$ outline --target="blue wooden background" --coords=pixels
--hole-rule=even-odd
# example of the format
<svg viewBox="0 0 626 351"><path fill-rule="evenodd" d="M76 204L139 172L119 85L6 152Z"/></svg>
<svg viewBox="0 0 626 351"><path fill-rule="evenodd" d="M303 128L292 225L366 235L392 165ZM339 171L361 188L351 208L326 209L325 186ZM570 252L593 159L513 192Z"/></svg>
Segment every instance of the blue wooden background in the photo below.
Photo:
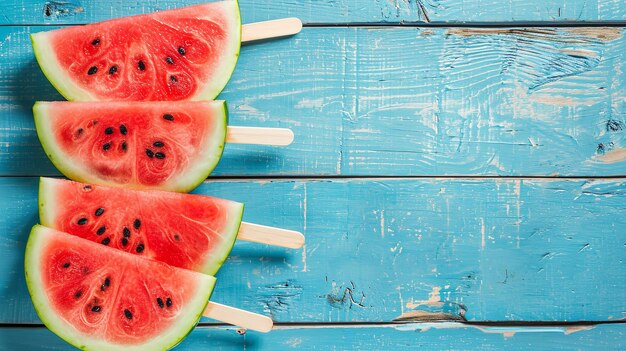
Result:
<svg viewBox="0 0 626 351"><path fill-rule="evenodd" d="M297 37L244 46L235 73L220 97L229 101L232 125L289 127L295 131L296 141L288 149L228 145L215 174L195 191L246 202L246 221L295 229L306 233L307 247L295 251L242 242L237 244L219 275L214 300L273 316L278 328L267 335L218 325L206 319L177 350L275 350L292 348L306 350L392 350L403 348L491 350L626 349L626 340L626 150L626 2L619 0L292 0L265 1L240 0L244 23L296 15L306 23ZM72 349L42 326L30 302L23 277L23 250L30 226L37 221L37 176L60 176L46 158L37 140L30 109L34 101L62 99L39 72L27 35L37 31L199 3L204 0L11 0L0 3L0 262L5 269L0 279L0 350Z"/></svg>

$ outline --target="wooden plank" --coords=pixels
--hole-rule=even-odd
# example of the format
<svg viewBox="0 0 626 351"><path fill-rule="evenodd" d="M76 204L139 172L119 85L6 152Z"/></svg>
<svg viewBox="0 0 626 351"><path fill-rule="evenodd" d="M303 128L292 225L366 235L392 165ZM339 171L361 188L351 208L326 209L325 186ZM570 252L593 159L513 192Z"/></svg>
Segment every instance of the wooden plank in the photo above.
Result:
<svg viewBox="0 0 626 351"><path fill-rule="evenodd" d="M626 104L623 97L626 93L626 41L620 28L436 29L306 28L298 37L243 47L237 70L221 97L229 101L232 125L291 128L295 134L295 142L286 148L249 145L228 145L214 175L238 176L277 175L523 175L603 176L626 174ZM27 34L41 27L1 27L0 82L0 175L58 175L42 151L34 131L30 108L35 100L57 100L61 98L46 81L34 60Z"/></svg>
<svg viewBox="0 0 626 351"><path fill-rule="evenodd" d="M489 0L483 1L461 0L426 0L412 1L390 0L289 0L269 2L241 0L240 5L244 23L294 16L300 17L305 23L344 23L365 22L370 23L431 22L461 23L476 22L543 21L555 22L574 21L613 21L626 19L626 4L620 0L553 0L548 2L540 0ZM0 7L0 24L39 24L86 23L124 16L144 13L202 3L209 0L113 0L105 2L94 0L67 0L63 1L20 0L1 2Z"/></svg>
<svg viewBox="0 0 626 351"><path fill-rule="evenodd" d="M486 351L515 350L525 351L530 350L620 350L626 347L626 324L599 325L591 328L586 326L569 328L550 327L532 328L486 328L480 329L447 324L409 324L411 325L381 326L358 325L354 326L326 326L282 327L267 334L250 332L240 335L235 329L229 328L204 326L197 328L173 350L214 350L218 351L237 350L285 350L289 349L306 350L382 350L409 349ZM75 350L71 346L44 328L0 328L0 351L29 350Z"/></svg>
<svg viewBox="0 0 626 351"><path fill-rule="evenodd" d="M617 320L626 317L626 300L615 297L626 291L626 271L624 267L626 179L601 180L455 179L323 179L311 180L213 181L205 183L195 192L233 199L246 203L244 221L303 231L307 241L302 251L238 242L221 271L214 296L216 302L270 315L278 322L378 322L466 318L470 320L540 321ZM37 220L37 178L0 178L0 234L0 262L6 273L0 276L0 298L8 307L0 310L0 323L38 323L23 278L23 253L29 229Z"/></svg>

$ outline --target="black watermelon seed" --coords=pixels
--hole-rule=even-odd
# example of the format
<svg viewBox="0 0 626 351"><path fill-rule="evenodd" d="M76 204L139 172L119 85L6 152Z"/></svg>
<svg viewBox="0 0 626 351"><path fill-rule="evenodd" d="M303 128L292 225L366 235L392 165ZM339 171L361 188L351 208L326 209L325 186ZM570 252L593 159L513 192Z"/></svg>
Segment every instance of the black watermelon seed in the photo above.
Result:
<svg viewBox="0 0 626 351"><path fill-rule="evenodd" d="M179 54L184 56L186 52L184 48L183 47L179 47L178 50L178 52Z"/></svg>
<svg viewBox="0 0 626 351"><path fill-rule="evenodd" d="M144 246L144 245L140 243L136 248L136 252L138 253L142 253L143 252L145 247Z"/></svg>
<svg viewBox="0 0 626 351"><path fill-rule="evenodd" d="M129 311L131 310L125 309L124 312L126 318L130 320L131 318L132 320L132 313Z"/></svg>
<svg viewBox="0 0 626 351"><path fill-rule="evenodd" d="M110 278L108 277L106 277L102 285L101 286L101 291L105 291L110 285Z"/></svg>
<svg viewBox="0 0 626 351"><path fill-rule="evenodd" d="M153 143L153 146L156 147L163 147L164 145L164 143L160 141L157 141Z"/></svg>
<svg viewBox="0 0 626 351"><path fill-rule="evenodd" d="M104 245L108 245L110 243L110 239L111 238L107 237L105 238L100 242Z"/></svg>
<svg viewBox="0 0 626 351"><path fill-rule="evenodd" d="M174 64L174 62L172 58L168 56L168 57L165 58L165 61L169 64Z"/></svg>
<svg viewBox="0 0 626 351"><path fill-rule="evenodd" d="M99 208L95 211L94 215L95 213L95 216L101 216L104 212L104 208Z"/></svg>
<svg viewBox="0 0 626 351"><path fill-rule="evenodd" d="M101 306L96 306L98 305L94 306L91 309L92 312L96 312L96 313L101 311Z"/></svg>
<svg viewBox="0 0 626 351"><path fill-rule="evenodd" d="M122 150L125 151L127 150L127 142L125 141L123 141L121 145Z"/></svg>
<svg viewBox="0 0 626 351"><path fill-rule="evenodd" d="M106 150L105 151L110 149L111 145L111 143L105 143L102 148L104 149L102 150Z"/></svg>
<svg viewBox="0 0 626 351"><path fill-rule="evenodd" d="M100 44L100 40L101 39L97 38L95 39L90 43L94 46L98 46Z"/></svg>
<svg viewBox="0 0 626 351"><path fill-rule="evenodd" d="M123 238L122 238L121 242L123 247L126 247L127 246L129 242L127 238L125 237Z"/></svg>
<svg viewBox="0 0 626 351"><path fill-rule="evenodd" d="M83 128L78 128L76 132L76 136L79 137L83 134L84 130Z"/></svg>
<svg viewBox="0 0 626 351"><path fill-rule="evenodd" d="M166 305L167 307L171 307L172 306L172 302L171 298L168 297L166 301Z"/></svg>
<svg viewBox="0 0 626 351"><path fill-rule="evenodd" d="M123 124L121 124L119 128L120 132L122 135L126 135L127 133L127 129L125 125Z"/></svg>
<svg viewBox="0 0 626 351"><path fill-rule="evenodd" d="M69 268L70 266L70 262L66 262L63 264L63 268Z"/></svg>
<svg viewBox="0 0 626 351"><path fill-rule="evenodd" d="M88 191L92 190L92 186L88 185L85 185L83 188L84 191Z"/></svg>
<svg viewBox="0 0 626 351"><path fill-rule="evenodd" d="M111 66L108 72L111 75L116 73L118 69L118 67L114 65L115 66Z"/></svg>
<svg viewBox="0 0 626 351"><path fill-rule="evenodd" d="M154 152L151 150L150 149L146 149L146 154L149 158L153 158L154 156Z"/></svg>
<svg viewBox="0 0 626 351"><path fill-rule="evenodd" d="M78 226L79 225L83 225L87 224L87 220L88 222L87 218L83 218L85 217L81 218L77 221Z"/></svg>
<svg viewBox="0 0 626 351"><path fill-rule="evenodd" d="M160 308L164 308L164 303L163 301L159 296L156 300L159 307Z"/></svg>
<svg viewBox="0 0 626 351"><path fill-rule="evenodd" d="M172 121L174 120L174 116L170 114L164 114L163 117L165 120Z"/></svg>
<svg viewBox="0 0 626 351"><path fill-rule="evenodd" d="M140 71L144 71L146 68L145 64L142 60L138 61L138 68Z"/></svg>
<svg viewBox="0 0 626 351"><path fill-rule="evenodd" d="M141 220L137 218L134 222L133 225L135 229L139 229L141 225Z"/></svg>
<svg viewBox="0 0 626 351"><path fill-rule="evenodd" d="M123 229L123 236L126 238L130 237L131 232L130 232L129 228L125 227Z"/></svg>
<svg viewBox="0 0 626 351"><path fill-rule="evenodd" d="M180 240L180 236L177 234L175 234L174 237L175 240L178 241Z"/></svg>
<svg viewBox="0 0 626 351"><path fill-rule="evenodd" d="M96 66L91 66L93 67L90 67L88 71L88 75L92 75L96 73L97 73L98 69Z"/></svg>
<svg viewBox="0 0 626 351"><path fill-rule="evenodd" d="M114 130L112 127L109 127L105 129L105 134L109 135L112 134L113 134Z"/></svg>
<svg viewBox="0 0 626 351"><path fill-rule="evenodd" d="M170 81L173 83L179 82L178 81L178 80L176 76L175 75L171 75L170 77Z"/></svg>
<svg viewBox="0 0 626 351"><path fill-rule="evenodd" d="M158 159L163 159L165 158L165 154L161 152L157 152L153 155Z"/></svg>
<svg viewBox="0 0 626 351"><path fill-rule="evenodd" d="M83 291L79 290L75 292L74 297L77 299L81 297L82 296L82 292Z"/></svg>
<svg viewBox="0 0 626 351"><path fill-rule="evenodd" d="M105 234L104 233L106 230L106 226L102 226L97 230L96 234L99 235Z"/></svg>

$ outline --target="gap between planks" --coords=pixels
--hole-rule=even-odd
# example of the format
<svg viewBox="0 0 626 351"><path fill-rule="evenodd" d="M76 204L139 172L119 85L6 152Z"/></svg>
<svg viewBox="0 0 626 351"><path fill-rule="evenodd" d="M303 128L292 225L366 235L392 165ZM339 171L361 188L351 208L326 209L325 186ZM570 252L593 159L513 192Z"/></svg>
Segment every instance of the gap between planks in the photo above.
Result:
<svg viewBox="0 0 626 351"><path fill-rule="evenodd" d="M301 181L336 181L365 180L370 180L374 181L379 180L529 180L552 181L583 180L622 180L626 181L626 174L622 175L596 176L591 175L589 176L499 176L445 175L441 176L433 175L405 176L358 175L277 175L261 176L257 175L249 176L239 176L235 175L223 176L210 176L204 181L269 181L273 180L280 181L298 180ZM56 178L66 178L60 175L0 175L0 178L37 178L41 177Z"/></svg>
<svg viewBox="0 0 626 351"><path fill-rule="evenodd" d="M392 322L281 322L275 322L273 330L286 329L355 328L399 328L409 326L443 326L459 328L479 327L490 328L544 328L549 327L556 328L560 327L563 328L592 327L600 325L626 325L626 319L620 320L578 321L466 321L450 320L428 321ZM43 329L47 328L43 324L27 323L23 324L19 323L0 323L0 328L22 328ZM224 328L237 330L242 328L228 324L223 323L199 322L196 327L205 328Z"/></svg>
<svg viewBox="0 0 626 351"><path fill-rule="evenodd" d="M610 20L606 21L563 21L559 22L549 21L516 21L494 22L442 22L438 21L432 22L341 22L334 23L330 22L323 22L303 23L303 28L330 28L343 27L352 28L385 27L408 28L516 28L525 27L548 28L564 28L587 27L616 27L621 28L626 27L626 21L620 20ZM40 23L32 24L0 24L1 27L65 27L86 25L83 23L48 23L44 24Z"/></svg>

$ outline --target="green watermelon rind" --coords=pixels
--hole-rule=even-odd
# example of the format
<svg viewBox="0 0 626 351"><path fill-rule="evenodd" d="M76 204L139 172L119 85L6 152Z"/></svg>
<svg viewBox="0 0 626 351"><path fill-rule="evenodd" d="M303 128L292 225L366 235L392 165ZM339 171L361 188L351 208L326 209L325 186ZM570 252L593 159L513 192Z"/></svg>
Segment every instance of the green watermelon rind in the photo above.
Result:
<svg viewBox="0 0 626 351"><path fill-rule="evenodd" d="M231 201L228 208L229 220L222 230L223 233L221 245L214 247L212 253L220 252L222 254L216 255L210 255L198 271L205 274L214 275L220 268L230 253L237 237L242 220L244 209L244 204L242 203ZM40 177L38 197L39 216L41 224L48 227L53 227L54 218L56 218L56 211L50 204L55 203L56 193L56 188L55 183L60 182L61 180L50 178Z"/></svg>
<svg viewBox="0 0 626 351"><path fill-rule="evenodd" d="M62 96L70 101L94 101L101 100L92 95L88 90L82 88L73 82L73 80L64 70L59 69L60 65L48 38L53 31L46 31L29 34L31 41L35 57L42 71L47 79ZM232 12L233 20L229 23L234 27L226 31L233 34L230 42L231 60L223 59L224 64L215 70L216 75L210 78L210 82L205 83L205 89L201 89L188 100L193 100L197 101L206 100L213 100L219 95L230 79L236 66L240 52L242 32L242 27L240 10L239 5L237 0L222 1L223 6L231 5L232 9L227 9Z"/></svg>
<svg viewBox="0 0 626 351"><path fill-rule="evenodd" d="M30 37L36 59L42 71L47 79L62 96L68 100L73 101L91 101L95 100L88 91L72 83L72 79L67 75L65 71L58 68L60 65L53 50L50 45L50 40L47 39L49 32L30 33Z"/></svg>
<svg viewBox="0 0 626 351"><path fill-rule="evenodd" d="M125 185L137 189L157 189L181 192L189 192L205 180L216 166L222 155L226 139L226 132L228 120L228 109L225 101L215 100L217 101L206 101L215 109L214 118L207 118L207 122L213 125L213 134L208 136L198 161L191 167L185 170L184 174L177 177L173 177L167 182L156 187L143 187L139 185ZM47 156L57 169L70 179L86 183L100 184L113 187L123 185L112 182L107 182L97 177L79 165L75 165L71 162L71 158L62 150L58 146L52 133L53 129L50 124L50 118L47 110L48 102L37 101L33 107L34 121L39 140Z"/></svg>
<svg viewBox="0 0 626 351"><path fill-rule="evenodd" d="M187 302L187 309L192 310L167 331L168 335L152 338L149 342L138 345L123 345L113 344L97 340L73 331L71 327L62 320L57 313L52 310L48 299L41 284L40 273L38 269L37 253L46 239L46 235L53 235L54 230L36 224L32 229L26 246L25 261L25 273L28 290L37 314L46 327L68 343L82 350L119 350L121 346L124 350L135 351L154 349L165 350L173 347L181 342L194 328L202 316L207 306L215 285L215 278L207 275L199 282L198 291L194 299ZM102 250L102 246L84 239L85 245L93 245Z"/></svg>

